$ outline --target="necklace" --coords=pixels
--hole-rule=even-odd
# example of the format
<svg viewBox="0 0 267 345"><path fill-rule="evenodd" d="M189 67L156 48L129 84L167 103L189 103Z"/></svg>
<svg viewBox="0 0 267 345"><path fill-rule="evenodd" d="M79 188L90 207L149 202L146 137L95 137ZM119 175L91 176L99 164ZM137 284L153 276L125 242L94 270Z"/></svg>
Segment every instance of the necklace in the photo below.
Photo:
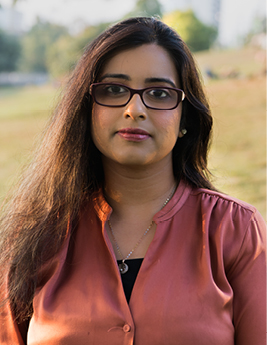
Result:
<svg viewBox="0 0 267 345"><path fill-rule="evenodd" d="M124 259L120 249L120 248L116 239L115 236L110 220L108 220L108 223L110 230L111 235L114 242L116 246L117 251L121 257L122 259L122 263L118 264L119 268L121 274L125 274L128 270L129 269L128 265L125 262L132 254L140 244L151 228L153 224L153 219L149 226L137 242L133 248ZM166 206L169 201L172 197L175 191L176 187L176 184L163 204L161 208L161 209Z"/></svg>

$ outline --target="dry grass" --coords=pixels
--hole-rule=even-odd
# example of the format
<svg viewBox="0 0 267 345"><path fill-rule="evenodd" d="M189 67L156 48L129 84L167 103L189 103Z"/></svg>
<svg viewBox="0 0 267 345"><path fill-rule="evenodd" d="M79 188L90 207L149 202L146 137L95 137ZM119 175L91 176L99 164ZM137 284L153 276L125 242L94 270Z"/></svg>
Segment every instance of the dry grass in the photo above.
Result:
<svg viewBox="0 0 267 345"><path fill-rule="evenodd" d="M227 80L210 84L208 88L214 116L214 137L213 144L210 156L210 167L212 171L217 178L215 184L222 190L231 195L255 205L264 216L265 215L266 205L266 134L265 130L266 126L265 109L265 78L261 78L242 80Z"/></svg>
<svg viewBox="0 0 267 345"><path fill-rule="evenodd" d="M210 168L215 178L214 184L222 191L256 206L265 218L266 214L266 97L265 52L249 47L244 49L220 52L216 51L211 53L207 52L197 54L196 58L201 70L205 71L208 66L220 78L216 80L205 80L206 88L209 98L214 118L214 126L213 143L210 155ZM223 77L230 72L236 72L238 77L233 79Z"/></svg>

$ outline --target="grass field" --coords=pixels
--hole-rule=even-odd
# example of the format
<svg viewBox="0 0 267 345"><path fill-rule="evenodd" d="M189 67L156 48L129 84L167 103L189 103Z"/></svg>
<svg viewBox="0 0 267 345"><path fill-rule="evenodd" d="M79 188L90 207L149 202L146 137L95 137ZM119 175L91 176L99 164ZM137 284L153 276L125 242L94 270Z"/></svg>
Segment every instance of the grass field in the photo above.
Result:
<svg viewBox="0 0 267 345"><path fill-rule="evenodd" d="M266 217L266 95L265 53L254 48L247 48L236 51L219 51L199 53L196 57L201 70L210 69L218 76L224 76L231 73L237 74L238 78L222 78L205 81L206 88L211 106L214 119L214 126L213 143L210 153L210 169L214 175L214 182L217 188L224 192L254 205L258 208L264 217Z"/></svg>
<svg viewBox="0 0 267 345"><path fill-rule="evenodd" d="M214 175L214 184L222 191L256 206L265 218L266 214L266 120L265 116L266 98L266 82L263 68L262 53L252 48L237 51L216 51L197 54L196 58L201 70L208 68L221 77L213 80L204 78L206 88L214 116L214 125L213 144L210 153L210 169ZM32 147L38 138L54 106L58 91L55 87L50 85L39 87L30 87L19 89L0 89L0 203L10 187L17 179L22 165L30 159ZM235 79L227 78L232 72L239 76Z"/></svg>

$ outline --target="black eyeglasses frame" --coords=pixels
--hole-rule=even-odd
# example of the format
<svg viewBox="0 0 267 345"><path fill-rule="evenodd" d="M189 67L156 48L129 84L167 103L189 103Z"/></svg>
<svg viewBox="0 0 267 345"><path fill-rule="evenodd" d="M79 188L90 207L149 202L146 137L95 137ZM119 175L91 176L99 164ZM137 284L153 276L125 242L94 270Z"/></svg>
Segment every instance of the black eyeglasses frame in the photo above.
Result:
<svg viewBox="0 0 267 345"><path fill-rule="evenodd" d="M102 106L113 107L111 108L123 107L127 105L135 94L139 95L143 103L148 109L161 110L172 110L176 108L185 98L186 97L184 91L180 89L171 87L161 86L152 86L141 89L134 89L127 86L123 84L117 83L105 83L99 82L101 83L93 83L91 84L89 89L89 93L92 97L95 103L96 103ZM103 104L96 100L95 94L94 90L97 85L112 85L124 87L130 91L130 96L128 100L128 101L121 105L109 105ZM165 109L163 108L157 108L149 106L146 104L143 98L143 94L146 90L153 89L164 89L162 88L169 90L174 90L178 95L177 101L176 105L170 108ZM181 97L179 97L179 94L181 94Z"/></svg>

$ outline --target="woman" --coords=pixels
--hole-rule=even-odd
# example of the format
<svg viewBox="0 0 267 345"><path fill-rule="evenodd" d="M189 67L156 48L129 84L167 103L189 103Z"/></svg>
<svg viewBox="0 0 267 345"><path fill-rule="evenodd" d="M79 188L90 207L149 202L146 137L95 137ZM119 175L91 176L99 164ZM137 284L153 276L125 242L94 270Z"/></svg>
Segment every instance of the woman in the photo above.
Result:
<svg viewBox="0 0 267 345"><path fill-rule="evenodd" d="M73 73L64 96L53 117L34 160L2 220L1 266L3 275L1 292L5 301L2 311L0 336L1 344L106 344L165 345L169 344L264 345L265 297L265 232L263 219L253 207L217 192L210 182L207 166L207 153L212 125L212 120L193 59L187 47L178 35L163 23L153 18L131 18L108 29L89 45Z"/></svg>

